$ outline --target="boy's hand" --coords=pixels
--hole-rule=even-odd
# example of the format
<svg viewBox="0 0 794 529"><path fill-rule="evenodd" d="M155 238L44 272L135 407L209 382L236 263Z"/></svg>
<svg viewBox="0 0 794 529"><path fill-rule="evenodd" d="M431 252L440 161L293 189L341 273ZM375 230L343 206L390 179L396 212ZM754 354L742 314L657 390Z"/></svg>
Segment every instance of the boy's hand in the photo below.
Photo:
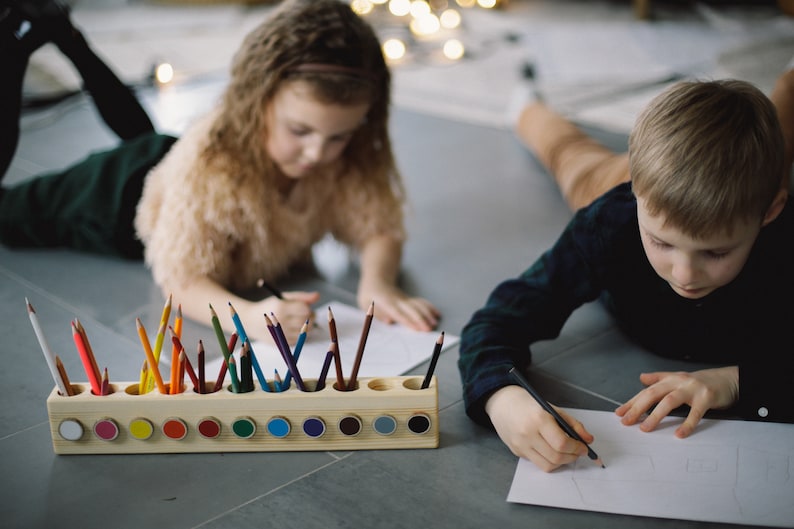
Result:
<svg viewBox="0 0 794 529"><path fill-rule="evenodd" d="M554 418L539 405L527 391L515 384L498 389L487 401L485 408L500 438L515 455L529 460L546 473L566 464L571 463L579 457L587 454L587 446L569 437L559 426ZM592 443L593 437L580 422L558 409L562 416L587 443Z"/></svg>
<svg viewBox="0 0 794 529"><path fill-rule="evenodd" d="M685 421L675 431L676 437L685 438L691 434L702 417L710 409L728 408L739 399L739 378L737 365L723 368L708 369L692 372L665 372L645 373L640 375L640 381L648 387L641 391L626 403L617 408L616 414L622 418L622 424L633 425L655 404L655 409L641 422L640 429L644 431L653 431L662 419L675 409L684 404L689 405L691 409Z"/></svg>

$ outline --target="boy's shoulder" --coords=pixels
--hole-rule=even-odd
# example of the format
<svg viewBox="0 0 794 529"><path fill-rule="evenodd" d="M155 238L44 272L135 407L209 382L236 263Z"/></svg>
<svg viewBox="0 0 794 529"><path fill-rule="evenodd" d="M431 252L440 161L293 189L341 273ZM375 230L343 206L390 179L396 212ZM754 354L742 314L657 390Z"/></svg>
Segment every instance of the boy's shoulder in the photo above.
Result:
<svg viewBox="0 0 794 529"><path fill-rule="evenodd" d="M614 229L621 229L626 226L636 226L637 220L637 202L629 181L616 186L602 195L590 204L577 211L574 217L573 224L590 230L607 231Z"/></svg>

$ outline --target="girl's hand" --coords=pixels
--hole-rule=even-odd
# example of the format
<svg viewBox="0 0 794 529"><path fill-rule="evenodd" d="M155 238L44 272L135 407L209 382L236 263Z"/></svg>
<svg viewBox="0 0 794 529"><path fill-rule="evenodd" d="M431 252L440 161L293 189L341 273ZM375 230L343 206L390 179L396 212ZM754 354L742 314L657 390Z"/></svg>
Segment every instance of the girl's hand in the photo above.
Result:
<svg viewBox="0 0 794 529"><path fill-rule="evenodd" d="M261 321L261 328L266 330L264 314L270 316L272 312L277 318L287 339L291 343L295 343L302 327L306 320L314 321L314 312L311 305L319 300L320 296L319 292L289 291L283 293L283 299L273 296L267 298L255 304L255 310L258 314L256 321ZM267 340L272 340L268 331ZM258 337L263 336L260 332Z"/></svg>
<svg viewBox="0 0 794 529"><path fill-rule="evenodd" d="M638 422L641 418L652 406L656 405L655 409L641 422L640 429L644 431L653 431L661 420L673 410L684 404L689 405L691 409L683 424L676 429L675 435L680 438L685 438L691 434L702 417L710 409L728 408L738 400L739 392L739 378L737 365L723 368L708 369L692 372L665 372L645 373L640 375L641 382L648 387L641 391L626 403L617 408L616 414L622 418L622 424L632 425Z"/></svg>
<svg viewBox="0 0 794 529"><path fill-rule="evenodd" d="M588 454L587 446L569 436L560 428L555 419L538 404L527 391L518 386L510 385L502 388L493 393L487 402L485 408L499 436L514 455L528 459L544 472L549 472L565 464L571 463L579 457ZM586 443L591 443L594 439L581 423L564 412L557 409L560 414L574 429Z"/></svg>
<svg viewBox="0 0 794 529"><path fill-rule="evenodd" d="M369 289L359 289L358 304L362 310L367 310L374 300L374 316L378 319L387 323L398 323L418 331L431 331L437 326L440 313L430 302L422 298L410 297L397 288L392 286L383 285L377 288Z"/></svg>

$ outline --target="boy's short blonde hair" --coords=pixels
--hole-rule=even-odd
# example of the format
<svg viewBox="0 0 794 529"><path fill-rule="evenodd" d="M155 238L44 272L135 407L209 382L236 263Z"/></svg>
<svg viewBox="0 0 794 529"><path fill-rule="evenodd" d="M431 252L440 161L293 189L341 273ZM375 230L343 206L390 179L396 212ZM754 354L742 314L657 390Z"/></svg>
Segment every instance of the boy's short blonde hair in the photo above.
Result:
<svg viewBox="0 0 794 529"><path fill-rule="evenodd" d="M784 143L775 108L765 95L749 83L735 80L680 82L654 99L639 117L629 138L629 161L633 192L644 200L651 215L664 214L667 223L696 238L701 238L732 229L738 221L760 222L782 185L784 173Z"/></svg>

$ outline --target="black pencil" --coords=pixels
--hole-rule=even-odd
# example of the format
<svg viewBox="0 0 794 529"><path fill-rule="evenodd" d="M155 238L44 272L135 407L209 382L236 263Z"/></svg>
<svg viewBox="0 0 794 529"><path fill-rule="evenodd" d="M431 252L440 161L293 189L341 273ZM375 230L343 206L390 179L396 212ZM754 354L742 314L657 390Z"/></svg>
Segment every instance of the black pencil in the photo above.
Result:
<svg viewBox="0 0 794 529"><path fill-rule="evenodd" d="M588 457L603 468L605 468L605 466L597 454L591 448L547 401L533 388L522 374L513 366L508 372L548 413L552 415L562 429L571 437L576 440L581 442L587 446L588 452Z"/></svg>
<svg viewBox="0 0 794 529"><path fill-rule="evenodd" d="M435 344L431 359L428 370L422 384L420 389L424 389L428 388L432 378L443 344L444 338L444 332L442 331L440 335Z"/></svg>

